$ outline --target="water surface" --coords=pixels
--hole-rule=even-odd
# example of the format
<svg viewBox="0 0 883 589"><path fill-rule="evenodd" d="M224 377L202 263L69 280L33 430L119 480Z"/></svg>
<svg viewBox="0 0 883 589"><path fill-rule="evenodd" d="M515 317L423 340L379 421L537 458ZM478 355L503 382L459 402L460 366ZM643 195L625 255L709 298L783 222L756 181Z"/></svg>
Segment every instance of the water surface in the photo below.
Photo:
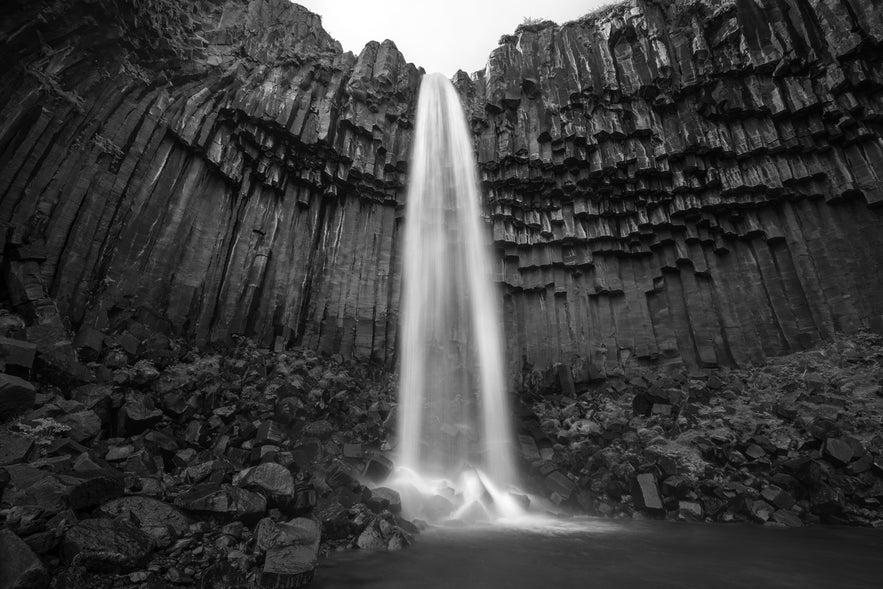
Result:
<svg viewBox="0 0 883 589"><path fill-rule="evenodd" d="M500 527L431 529L419 536L416 545L401 552L385 554L358 552L340 553L320 562L313 585L318 589L342 588L387 589L451 589L640 588L703 588L862 589L883 587L883 531L870 529L818 527L795 529L773 529L747 525L699 524L647 521L618 523L601 520L583 520L568 529L551 530L509 529Z"/></svg>

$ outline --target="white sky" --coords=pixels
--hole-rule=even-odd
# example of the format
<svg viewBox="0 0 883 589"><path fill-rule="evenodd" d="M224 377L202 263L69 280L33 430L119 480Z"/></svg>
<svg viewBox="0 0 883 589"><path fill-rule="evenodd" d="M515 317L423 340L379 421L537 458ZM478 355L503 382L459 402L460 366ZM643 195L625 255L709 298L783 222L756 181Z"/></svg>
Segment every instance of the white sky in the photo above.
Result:
<svg viewBox="0 0 883 589"><path fill-rule="evenodd" d="M602 5L609 4L611 0L294 0L299 4L322 16L323 28L343 45L344 50L358 55L369 40L392 39L406 60L426 69L427 73L439 72L450 77L460 68L470 73L484 68L489 54L496 46L501 35L512 34L525 17L549 19L559 24L576 19Z"/></svg>

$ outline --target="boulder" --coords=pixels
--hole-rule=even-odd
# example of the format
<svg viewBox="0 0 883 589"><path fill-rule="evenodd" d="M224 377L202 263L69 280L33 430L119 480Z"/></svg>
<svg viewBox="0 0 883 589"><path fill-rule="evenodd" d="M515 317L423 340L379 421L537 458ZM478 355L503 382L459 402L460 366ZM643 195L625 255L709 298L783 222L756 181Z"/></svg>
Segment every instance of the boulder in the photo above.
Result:
<svg viewBox="0 0 883 589"><path fill-rule="evenodd" d="M0 500L2 500L5 491L11 480L11 476L8 471L4 468L0 468Z"/></svg>
<svg viewBox="0 0 883 589"><path fill-rule="evenodd" d="M678 501L678 515L685 519L695 521L701 521L703 516L703 509L701 503L694 501Z"/></svg>
<svg viewBox="0 0 883 589"><path fill-rule="evenodd" d="M175 498L174 503L177 507L190 511L217 515L239 519L246 521L256 521L266 512L267 506L266 500L262 495L227 484L218 485L214 484L203 484L195 487L188 492Z"/></svg>
<svg viewBox="0 0 883 589"><path fill-rule="evenodd" d="M285 430L276 422L271 420L265 420L258 428L256 433L255 442L259 445L279 445L285 440L286 436Z"/></svg>
<svg viewBox="0 0 883 589"><path fill-rule="evenodd" d="M305 426L303 432L305 436L308 436L323 439L330 437L336 430L330 422L326 420L320 420L309 423Z"/></svg>
<svg viewBox="0 0 883 589"><path fill-rule="evenodd" d="M110 518L115 518L121 516L126 516L136 521L140 529L155 539L164 538L169 535L180 536L186 532L191 520L178 509L168 504L153 498L140 496L126 496L108 502L100 506L97 513Z"/></svg>
<svg viewBox="0 0 883 589"><path fill-rule="evenodd" d="M118 519L99 518L82 521L65 533L61 543L61 555L67 563L75 563L88 569L100 572L126 572L145 566L153 547L150 536L131 523Z"/></svg>
<svg viewBox="0 0 883 589"><path fill-rule="evenodd" d="M364 475L370 480L374 482L381 482L387 479L392 472L394 466L392 461L386 457L380 454L374 454L367 460L364 471Z"/></svg>
<svg viewBox="0 0 883 589"><path fill-rule="evenodd" d="M836 438L829 438L825 441L824 448L824 456L832 461L836 465L844 466L848 464L853 460L854 456L853 448L847 441Z"/></svg>
<svg viewBox="0 0 883 589"><path fill-rule="evenodd" d="M321 535L321 526L316 520L308 518L295 518L286 523L278 523L267 516L259 521L255 528L254 534L256 546L260 551L265 552L275 547L297 545L311 545L318 542Z"/></svg>
<svg viewBox="0 0 883 589"><path fill-rule="evenodd" d="M35 344L22 340L0 337L0 360L7 366L13 366L27 370L31 369L33 364L37 347Z"/></svg>
<svg viewBox="0 0 883 589"><path fill-rule="evenodd" d="M267 462L254 467L248 468L236 474L233 479L233 484L240 487L263 491L272 496L288 497L294 494L294 478L289 469L277 463Z"/></svg>
<svg viewBox="0 0 883 589"><path fill-rule="evenodd" d="M363 454L363 449L362 444L352 443L343 443L343 457L351 459L358 459L362 458Z"/></svg>
<svg viewBox="0 0 883 589"><path fill-rule="evenodd" d="M772 514L772 520L778 523L790 527L800 527L804 524L801 519L797 514L785 509L779 509Z"/></svg>
<svg viewBox="0 0 883 589"><path fill-rule="evenodd" d="M747 501L747 509L752 518L762 523L768 521L772 516L775 510L775 508L765 501L761 500Z"/></svg>
<svg viewBox="0 0 883 589"><path fill-rule="evenodd" d="M257 544L266 550L263 568L260 579L261 588L279 589L305 586L311 582L317 564L321 532L318 523L312 519L296 518L285 524L277 524L268 519L263 520L256 531Z"/></svg>
<svg viewBox="0 0 883 589"><path fill-rule="evenodd" d="M33 408L36 396L36 392L34 387L30 382L15 376L3 373L0 373L0 422L30 410Z"/></svg>
<svg viewBox="0 0 883 589"><path fill-rule="evenodd" d="M8 432L0 433L0 466L8 465L25 461L30 453L34 445L33 440Z"/></svg>
<svg viewBox="0 0 883 589"><path fill-rule="evenodd" d="M379 487L371 490L371 495L366 504L374 512L379 513L384 510L388 510L393 513L400 513L402 508L401 498L398 492L392 489L385 487Z"/></svg>
<svg viewBox="0 0 883 589"><path fill-rule="evenodd" d="M56 421L71 428L67 435L73 440L81 443L96 437L100 433L102 424L99 416L93 410L84 410L60 416Z"/></svg>
<svg viewBox="0 0 883 589"><path fill-rule="evenodd" d="M381 530L378 521L374 519L362 532L358 537L356 543L359 549L370 551L385 551L388 547L388 541L384 538Z"/></svg>
<svg viewBox="0 0 883 589"><path fill-rule="evenodd" d="M155 407L152 397L150 395L139 393L128 393L125 402L120 411L120 416L127 435L136 435L150 429L162 419L163 415L162 411Z"/></svg>
<svg viewBox="0 0 883 589"><path fill-rule="evenodd" d="M344 539L350 534L350 521L347 508L340 503L336 502L326 505L317 511L316 515L321 522L321 534L326 540L339 540Z"/></svg>
<svg viewBox="0 0 883 589"><path fill-rule="evenodd" d="M48 586L49 580L48 571L29 546L14 533L7 529L0 529L0 580L0 589L43 589Z"/></svg>
<svg viewBox="0 0 883 589"><path fill-rule="evenodd" d="M576 488L576 484L562 472L556 470L548 474L545 479L545 485L550 493L556 493L562 501L568 500Z"/></svg>
<svg viewBox="0 0 883 589"><path fill-rule="evenodd" d="M76 401L80 402L85 407L94 411L102 421L106 421L110 417L113 389L110 385L94 383L80 386L75 388L71 393L71 398Z"/></svg>
<svg viewBox="0 0 883 589"><path fill-rule="evenodd" d="M652 511L660 511L664 508L659 492L658 484L656 476L651 473L638 474L632 481L632 495L636 508Z"/></svg>
<svg viewBox="0 0 883 589"><path fill-rule="evenodd" d="M775 485L771 485L763 488L761 492L763 499L779 508L787 509L795 504L794 498L786 491Z"/></svg>

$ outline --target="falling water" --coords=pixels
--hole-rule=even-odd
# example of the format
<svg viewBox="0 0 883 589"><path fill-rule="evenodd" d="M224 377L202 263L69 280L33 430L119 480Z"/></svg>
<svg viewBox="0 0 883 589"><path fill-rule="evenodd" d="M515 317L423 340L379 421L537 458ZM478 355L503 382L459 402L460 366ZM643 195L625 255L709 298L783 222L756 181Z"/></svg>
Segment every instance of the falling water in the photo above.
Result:
<svg viewBox="0 0 883 589"><path fill-rule="evenodd" d="M404 248L404 273L399 398L399 463L423 477L439 477L454 481L467 471L485 480L485 488L513 483L514 473L509 411L505 390L500 323L491 274L491 254L480 216L479 193L472 141L456 91L444 75L426 75L421 84L409 177Z"/></svg>

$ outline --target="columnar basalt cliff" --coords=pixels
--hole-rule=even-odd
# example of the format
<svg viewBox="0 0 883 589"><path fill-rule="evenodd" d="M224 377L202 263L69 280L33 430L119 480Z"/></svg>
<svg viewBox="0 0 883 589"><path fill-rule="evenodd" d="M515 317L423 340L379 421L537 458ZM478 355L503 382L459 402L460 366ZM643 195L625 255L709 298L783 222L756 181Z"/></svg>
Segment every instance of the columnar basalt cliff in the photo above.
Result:
<svg viewBox="0 0 883 589"><path fill-rule="evenodd" d="M460 75L456 81L469 102L496 243L501 251L509 330L514 350L541 366L559 359L579 367L576 377L617 373L638 359L671 358L690 367L740 364L797 349L832 333L880 323L883 301L880 251L883 189L881 129L883 6L879 1L738 0L734 2L631 2L559 28L548 23L524 27L491 54L487 69L472 80Z"/></svg>
<svg viewBox="0 0 883 589"><path fill-rule="evenodd" d="M689 367L740 364L797 349L832 333L878 325L883 317L883 211L883 124L883 4L878 0L750 0L699 2L635 0L560 27L547 22L526 27L502 39L483 72L454 79L470 115L500 267L512 372L525 360L541 367L560 360L574 367L577 379L614 374L639 362L680 362ZM399 293L399 244L412 119L421 71L404 59L392 42L370 43L355 57L324 32L316 15L283 0L67 0L13 1L0 8L0 222L6 234L2 258L6 297L38 330L63 318L94 348L98 331L117 337L144 327L204 343L242 333L274 346L298 344L324 352L389 361L394 357Z"/></svg>

